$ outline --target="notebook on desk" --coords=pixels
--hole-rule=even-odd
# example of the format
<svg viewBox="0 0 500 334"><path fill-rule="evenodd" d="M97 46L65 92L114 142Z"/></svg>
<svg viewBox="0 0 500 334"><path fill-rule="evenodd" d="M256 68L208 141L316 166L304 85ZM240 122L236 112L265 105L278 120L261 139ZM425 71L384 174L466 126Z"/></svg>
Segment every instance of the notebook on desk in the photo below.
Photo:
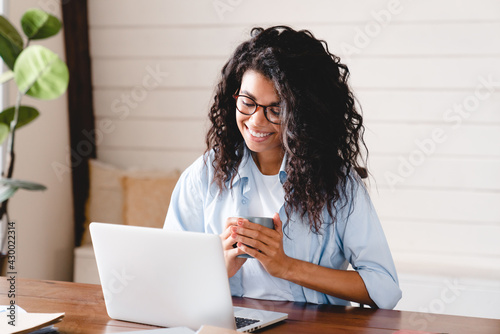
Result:
<svg viewBox="0 0 500 334"><path fill-rule="evenodd" d="M170 231L152 228L98 223L90 223L90 231L108 315L115 319L168 327L176 327L185 326L196 330L203 325L209 325L249 332L280 321L287 318L287 314L262 310L237 307L233 307L220 237L218 235L190 232ZM247 324L237 328L235 318L247 319Z"/></svg>

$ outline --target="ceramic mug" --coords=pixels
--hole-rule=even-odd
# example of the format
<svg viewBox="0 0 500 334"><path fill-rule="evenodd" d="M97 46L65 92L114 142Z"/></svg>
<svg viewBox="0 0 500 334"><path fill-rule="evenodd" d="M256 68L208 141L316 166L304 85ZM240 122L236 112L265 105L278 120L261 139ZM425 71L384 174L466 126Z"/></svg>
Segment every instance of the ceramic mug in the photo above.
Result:
<svg viewBox="0 0 500 334"><path fill-rule="evenodd" d="M240 217L249 220L250 222L258 224L268 228L274 229L274 225L273 218L265 217L254 217L250 216L248 217L244 216L246 217ZM236 257L240 258L253 258L253 257L247 254L241 254Z"/></svg>

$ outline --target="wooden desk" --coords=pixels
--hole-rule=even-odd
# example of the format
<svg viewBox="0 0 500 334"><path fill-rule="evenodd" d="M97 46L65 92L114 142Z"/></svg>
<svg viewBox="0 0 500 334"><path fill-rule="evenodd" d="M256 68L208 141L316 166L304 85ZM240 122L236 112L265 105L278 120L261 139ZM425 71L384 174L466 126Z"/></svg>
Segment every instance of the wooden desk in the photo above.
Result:
<svg viewBox="0 0 500 334"><path fill-rule="evenodd" d="M400 329L422 330L443 333L500 333L500 320L406 312L387 310L377 310L301 303L265 301L242 298L233 298L234 305L286 312L290 319L260 331L271 334L276 333L392 333ZM110 319L106 312L101 287L97 285L50 281L27 280L18 278L16 289L16 303L29 312L66 312L66 317L56 325L61 333L74 334L84 334L113 333L156 328L151 326L114 320ZM7 295L8 285L5 277L0 277L0 305L7 305L10 301Z"/></svg>

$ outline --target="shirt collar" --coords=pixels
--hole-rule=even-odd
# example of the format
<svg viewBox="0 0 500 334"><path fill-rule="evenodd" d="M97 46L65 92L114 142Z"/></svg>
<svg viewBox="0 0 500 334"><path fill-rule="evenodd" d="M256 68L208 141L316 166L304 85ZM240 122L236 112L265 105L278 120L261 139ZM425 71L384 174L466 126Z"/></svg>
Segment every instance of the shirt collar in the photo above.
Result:
<svg viewBox="0 0 500 334"><path fill-rule="evenodd" d="M248 179L251 173L250 167L251 151L244 144L244 151L243 156L236 175L231 183L231 187L237 185L240 180L244 179ZM286 168L287 157L287 153L285 153L281 164L279 173L278 173L281 184L285 182L287 178L287 174L285 170Z"/></svg>

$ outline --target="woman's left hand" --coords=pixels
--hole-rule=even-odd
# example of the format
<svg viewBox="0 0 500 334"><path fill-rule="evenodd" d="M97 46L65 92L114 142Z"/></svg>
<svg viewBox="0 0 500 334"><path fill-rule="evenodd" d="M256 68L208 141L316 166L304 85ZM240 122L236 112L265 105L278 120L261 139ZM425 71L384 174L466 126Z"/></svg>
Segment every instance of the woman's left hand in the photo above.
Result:
<svg viewBox="0 0 500 334"><path fill-rule="evenodd" d="M283 237L282 224L278 212L273 216L274 230L245 220L238 221L238 226L232 227L232 236L237 242L237 246L246 253L259 260L268 273L276 277L284 277L289 268L290 258L285 253L283 247Z"/></svg>

